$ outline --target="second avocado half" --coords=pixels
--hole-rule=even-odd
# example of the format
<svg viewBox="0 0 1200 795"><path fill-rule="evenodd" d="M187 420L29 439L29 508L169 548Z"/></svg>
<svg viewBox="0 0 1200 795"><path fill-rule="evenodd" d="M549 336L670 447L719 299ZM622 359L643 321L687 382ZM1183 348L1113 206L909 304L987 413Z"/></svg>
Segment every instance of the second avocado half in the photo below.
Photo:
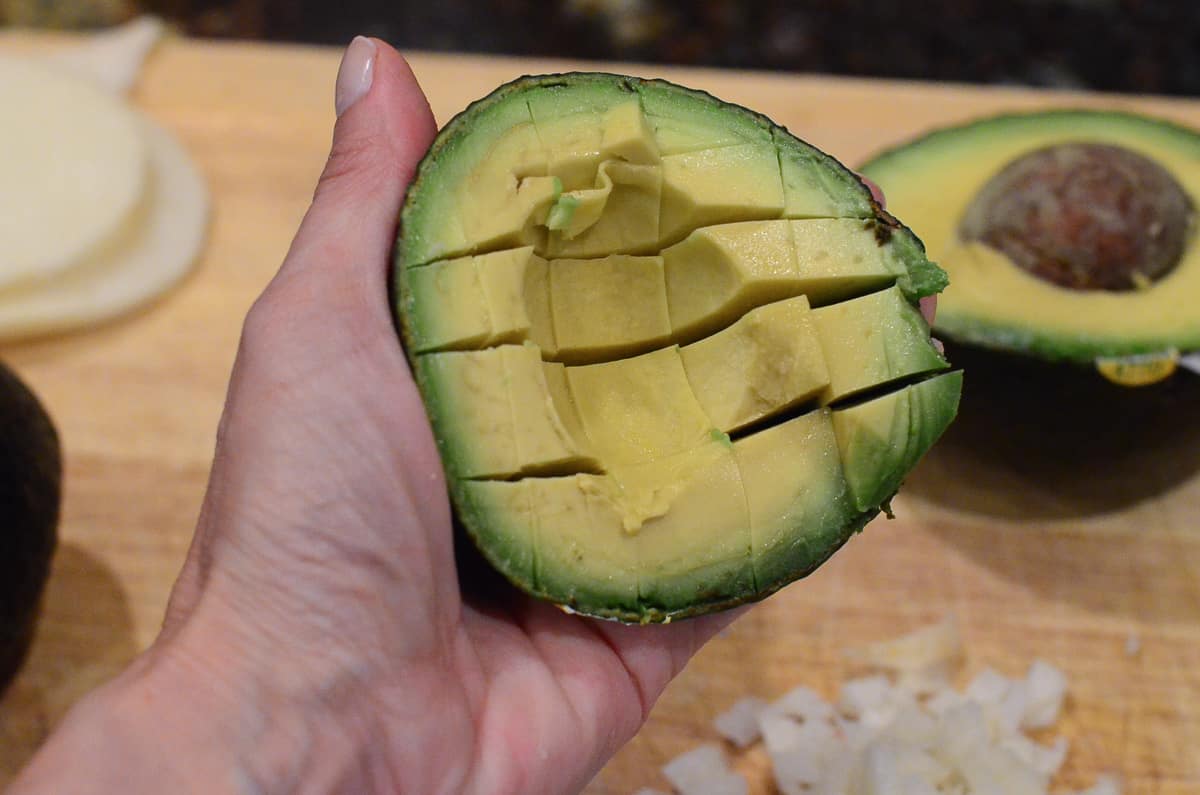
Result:
<svg viewBox="0 0 1200 795"><path fill-rule="evenodd" d="M489 562L522 590L583 614L645 623L707 613L763 597L813 570L880 511L955 414L962 380L932 344L917 300L942 290L947 280L910 231L881 209L855 174L759 114L670 83L596 72L521 78L473 104L443 128L418 170L402 211L393 277L394 311L439 444L457 517Z"/></svg>
<svg viewBox="0 0 1200 795"><path fill-rule="evenodd" d="M937 332L952 340L1047 361L1095 365L1117 384L1138 385L1169 375L1179 354L1200 349L1200 243L1195 210L1200 196L1200 133L1168 121L1111 110L1057 109L984 118L938 130L873 157L861 170L884 188L890 207L912 225L953 281L938 305Z"/></svg>

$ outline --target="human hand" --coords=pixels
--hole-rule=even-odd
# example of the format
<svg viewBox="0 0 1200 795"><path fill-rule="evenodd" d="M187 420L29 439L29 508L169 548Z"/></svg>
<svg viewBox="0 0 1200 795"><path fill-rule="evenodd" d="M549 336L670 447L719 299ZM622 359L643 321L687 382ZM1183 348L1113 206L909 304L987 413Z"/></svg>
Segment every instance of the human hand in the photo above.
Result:
<svg viewBox="0 0 1200 795"><path fill-rule="evenodd" d="M550 793L578 791L643 722L656 697L702 643L733 618L731 613L656 627L632 627L577 617L510 591L501 600L464 598L456 566L445 481L425 413L392 324L386 280L395 227L406 186L436 130L431 112L405 61L387 45L359 38L349 49L338 78L338 118L330 157L309 211L280 270L247 317L220 427L212 473L193 545L170 603L161 637L125 674L80 705L14 788L17 793L46 791Z"/></svg>

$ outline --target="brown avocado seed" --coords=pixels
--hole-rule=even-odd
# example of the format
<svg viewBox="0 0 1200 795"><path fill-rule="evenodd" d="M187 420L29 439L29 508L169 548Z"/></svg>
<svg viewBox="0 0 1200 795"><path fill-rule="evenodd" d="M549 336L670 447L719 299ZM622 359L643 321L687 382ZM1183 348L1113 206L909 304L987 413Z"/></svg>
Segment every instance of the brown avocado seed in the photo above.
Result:
<svg viewBox="0 0 1200 795"><path fill-rule="evenodd" d="M1144 156L1119 146L1093 143L1064 143L1037 150L1011 161L988 182L969 205L958 227L963 241L978 241L999 251L1026 272L1061 286L1075 289L1120 291L1143 287L1169 273L1179 262L1191 232L1194 204L1168 170Z"/></svg>

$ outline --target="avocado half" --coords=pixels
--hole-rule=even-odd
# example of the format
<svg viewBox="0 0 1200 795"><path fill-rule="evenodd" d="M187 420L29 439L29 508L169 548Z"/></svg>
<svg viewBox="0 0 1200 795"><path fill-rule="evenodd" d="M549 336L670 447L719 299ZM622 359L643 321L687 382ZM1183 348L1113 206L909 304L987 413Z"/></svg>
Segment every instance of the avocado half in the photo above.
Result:
<svg viewBox="0 0 1200 795"><path fill-rule="evenodd" d="M609 74L578 73L521 78L471 105L442 130L419 168L400 216L393 284L396 318L439 445L458 519L489 562L522 590L583 614L645 623L710 612L763 597L816 568L887 505L903 478L955 415L962 380L933 346L916 302L945 286L945 274L927 259L918 238L879 207L856 175L762 116L678 85Z"/></svg>
<svg viewBox="0 0 1200 795"><path fill-rule="evenodd" d="M57 434L49 417L35 396L10 369L0 363L0 504L5 520L0 526L0 693L16 674L32 641L42 593L49 574L50 562L56 546L61 489L61 458Z"/></svg>
<svg viewBox="0 0 1200 795"><path fill-rule="evenodd" d="M949 273L951 286L939 300L935 331L954 341L1056 361L1096 364L1110 379L1135 385L1172 371L1177 354L1200 348L1200 245L1196 236L1195 207L1200 195L1200 133L1166 121L1115 111L1057 110L998 116L940 130L876 156L860 169L883 188L891 209L903 217L922 238L930 254ZM1021 266L1026 254L1043 262ZM997 234L982 237L974 231L989 228ZM1129 277L1123 285L1114 270L1123 270Z"/></svg>

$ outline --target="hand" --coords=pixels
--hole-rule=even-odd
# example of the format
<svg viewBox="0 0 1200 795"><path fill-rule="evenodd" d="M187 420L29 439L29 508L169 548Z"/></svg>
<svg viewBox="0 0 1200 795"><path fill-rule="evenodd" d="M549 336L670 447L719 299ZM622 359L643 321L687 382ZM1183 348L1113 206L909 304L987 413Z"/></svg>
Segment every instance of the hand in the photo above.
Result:
<svg viewBox="0 0 1200 795"><path fill-rule="evenodd" d="M550 793L578 791L639 727L665 685L733 613L656 627L630 627L573 616L506 590L503 600L464 598L456 568L445 483L431 431L392 323L386 281L395 226L406 185L436 131L431 112L406 62L382 42L357 39L348 51L338 78L338 117L330 156L312 205L281 268L247 317L218 435L214 464L194 542L171 599L161 637L125 674L78 706L14 788L14 792L169 791L415 793Z"/></svg>

